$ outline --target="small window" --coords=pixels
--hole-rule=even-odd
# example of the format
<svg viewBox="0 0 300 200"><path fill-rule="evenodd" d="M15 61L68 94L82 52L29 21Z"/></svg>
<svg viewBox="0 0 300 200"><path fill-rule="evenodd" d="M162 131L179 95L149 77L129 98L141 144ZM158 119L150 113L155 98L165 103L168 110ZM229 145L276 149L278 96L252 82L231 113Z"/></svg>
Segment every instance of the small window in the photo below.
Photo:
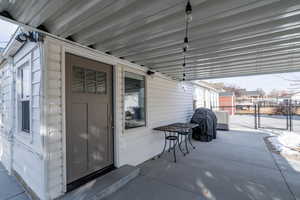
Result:
<svg viewBox="0 0 300 200"><path fill-rule="evenodd" d="M26 63L21 67L19 68L18 73L19 80L20 84L19 94L20 114L20 121L21 131L28 133L30 133L30 83L31 85L30 76L30 69L28 63Z"/></svg>
<svg viewBox="0 0 300 200"><path fill-rule="evenodd" d="M145 126L146 125L145 116L145 77L141 75L133 74L134 73L125 72L125 95L124 99L125 117L125 129L129 129L139 127Z"/></svg>
<svg viewBox="0 0 300 200"><path fill-rule="evenodd" d="M82 93L101 94L105 94L106 92L106 73L97 71L74 66L73 68L72 83L72 91L76 93Z"/></svg>

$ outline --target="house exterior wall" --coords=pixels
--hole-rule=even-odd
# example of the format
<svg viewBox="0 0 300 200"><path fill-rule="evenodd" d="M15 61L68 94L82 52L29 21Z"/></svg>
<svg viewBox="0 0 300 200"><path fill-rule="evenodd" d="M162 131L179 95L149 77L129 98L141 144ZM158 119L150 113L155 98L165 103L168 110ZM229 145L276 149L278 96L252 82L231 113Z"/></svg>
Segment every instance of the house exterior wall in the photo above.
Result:
<svg viewBox="0 0 300 200"><path fill-rule="evenodd" d="M193 92L194 106L195 110L197 108L212 108L215 110L217 110L219 105L219 96L218 92L214 90L200 85L194 84L193 87Z"/></svg>
<svg viewBox="0 0 300 200"><path fill-rule="evenodd" d="M0 69L1 79L1 98L2 102L1 109L1 125L0 142L2 146L2 153L1 160L10 173L10 171L16 174L27 187L36 195L42 199L44 199L45 190L44 185L44 164L43 139L41 121L41 103L42 99L41 86L41 59L42 43L25 43L14 56L8 59L8 64ZM24 63L28 63L30 77L29 81L30 95L29 93L30 105L30 132L28 133L22 132L20 128L20 108L17 100L19 94L17 91L19 80L17 77L18 66L22 66Z"/></svg>
<svg viewBox="0 0 300 200"><path fill-rule="evenodd" d="M121 84L119 92L121 97L117 103L122 109L123 107L124 88L123 90L124 83L122 83L124 79L124 72L127 71L141 74L146 76L146 127L142 127L133 129L124 130L124 112L116 113L122 121L122 123L118 125L123 127L119 140L119 164L121 165L128 164L137 165L160 153L162 149L164 140L163 135L159 132L152 131L153 128L164 125L176 122L184 122L189 121L193 113L192 100L193 91L192 86L187 84L183 85L182 83L155 76L147 76L145 72L134 70L127 66L122 65L118 67L119 74L119 79Z"/></svg>
<svg viewBox="0 0 300 200"><path fill-rule="evenodd" d="M44 114L45 126L45 133L47 138L45 146L47 150L46 161L46 177L47 181L46 186L46 191L47 189L49 199L53 199L59 196L64 193L65 177L63 169L64 164L64 158L63 131L63 118L64 114L62 105L63 103L62 78L63 74L62 69L62 50L61 46L46 41L45 50L45 62L46 62L44 83L45 97L44 106L45 110Z"/></svg>
<svg viewBox="0 0 300 200"><path fill-rule="evenodd" d="M30 114L31 123L30 125L31 129L30 134L23 133L18 130L18 125L20 122L18 118L16 101L14 101L15 108L14 125L13 155L12 157L13 169L22 179L29 188L38 196L42 198L44 197L44 171L43 138L41 130L42 129L41 122L41 101L42 97L41 92L41 54L42 48L39 43L26 43L13 58L14 72L14 79L16 80L17 67L20 62L24 62L24 59L28 59L31 75L31 97ZM16 100L17 93L15 86L14 92Z"/></svg>
<svg viewBox="0 0 300 200"><path fill-rule="evenodd" d="M126 164L137 165L159 154L162 149L164 140L161 132L153 131L155 127L171 123L189 121L193 113L193 84L174 81L159 74L148 76L145 69L128 62L82 47L55 39L46 37L43 43L27 43L11 58L10 62L0 67L0 99L3 103L0 108L1 119L0 136L0 158L7 169L17 174L33 193L42 200L54 199L66 193L66 159L65 116L65 57L65 53L67 52L113 65L114 71L114 150L115 166L119 167ZM146 117L146 126L132 129L125 131L124 104L124 80L125 71L145 75ZM30 96L31 104L30 108L31 130L30 134L25 134L19 130L19 117L17 99L17 67L26 62L29 63L31 75L30 83L31 91Z"/></svg>
<svg viewBox="0 0 300 200"><path fill-rule="evenodd" d="M235 97L233 96L219 96L219 102L220 110L229 111L227 112L231 115L234 115L235 113Z"/></svg>
<svg viewBox="0 0 300 200"><path fill-rule="evenodd" d="M53 199L65 193L66 189L66 167L65 116L64 75L65 62L64 57L66 52L92 59L109 64L113 65L114 69L114 122L115 126L114 131L114 149L115 166L119 167L126 164L137 165L147 160L160 153L162 149L164 140L162 133L151 130L155 127L171 123L188 121L193 113L193 86L187 83L185 84L171 80L158 74L147 77L145 68L140 68L130 63L123 63L120 59L85 48L51 38L47 37L45 40L45 58L46 66L44 82L45 82L45 107L44 120L47 121L46 126L46 133L47 141L45 146L47 152L46 163L46 177L47 181L46 186L49 198ZM124 77L125 71L145 75L146 81L146 127L141 127L129 130L125 130L124 107Z"/></svg>
<svg viewBox="0 0 300 200"><path fill-rule="evenodd" d="M0 116L1 121L0 132L0 160L4 166L9 172L10 174L11 170L11 156L12 148L11 150L12 144L13 112L13 104L10 102L13 102L12 89L13 89L12 85L13 81L13 71L11 60L8 60L10 61L5 63L1 66L0 71L0 99L1 103L0 108L1 115Z"/></svg>

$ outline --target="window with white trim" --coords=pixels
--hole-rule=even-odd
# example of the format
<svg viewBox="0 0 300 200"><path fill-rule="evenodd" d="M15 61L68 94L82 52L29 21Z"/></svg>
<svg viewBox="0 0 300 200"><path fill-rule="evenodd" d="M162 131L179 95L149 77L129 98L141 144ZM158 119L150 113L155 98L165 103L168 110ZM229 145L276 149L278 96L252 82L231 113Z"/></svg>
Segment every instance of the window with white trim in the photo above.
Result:
<svg viewBox="0 0 300 200"><path fill-rule="evenodd" d="M129 129L146 126L146 122L145 101L145 76L140 75L129 72L125 72L125 92L124 101L125 123L125 129Z"/></svg>
<svg viewBox="0 0 300 200"><path fill-rule="evenodd" d="M26 62L18 68L18 103L19 123L20 131L28 133L30 133L30 109L31 79L31 75L30 77L31 71L29 63L30 62Z"/></svg>

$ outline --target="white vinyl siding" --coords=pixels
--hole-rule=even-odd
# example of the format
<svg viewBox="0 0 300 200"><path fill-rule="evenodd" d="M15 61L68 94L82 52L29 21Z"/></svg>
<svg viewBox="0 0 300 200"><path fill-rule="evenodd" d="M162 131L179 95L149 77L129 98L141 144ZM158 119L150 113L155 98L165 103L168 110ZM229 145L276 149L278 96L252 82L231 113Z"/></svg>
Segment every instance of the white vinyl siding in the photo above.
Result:
<svg viewBox="0 0 300 200"><path fill-rule="evenodd" d="M13 77L12 66L10 63L6 63L1 66L0 73L0 103L1 101L0 108L0 143L0 161L10 173L11 167L11 142L12 138L13 118L13 107L14 97L12 93L13 85Z"/></svg>
<svg viewBox="0 0 300 200"><path fill-rule="evenodd" d="M164 125L177 122L188 122L193 114L193 88L191 84L174 81L154 75L155 76L146 76L146 110L147 126L134 129L123 130L119 140L119 159L120 165L128 164L137 165L155 156L160 153L163 147L164 138L162 133L153 130L153 128ZM146 73L138 70L134 70L129 67L123 66L119 66L118 73L118 78L120 79L117 84L123 84L117 88L119 88L118 95L120 97L117 102L117 108L122 110L124 106L124 83L120 80L124 80L124 71L129 71L146 75ZM121 119L122 122L117 122L119 126L124 123L124 112L116 112L117 119Z"/></svg>
<svg viewBox="0 0 300 200"><path fill-rule="evenodd" d="M47 56L46 61L47 65L46 72L47 77L45 79L46 91L46 95L45 99L46 107L45 119L46 123L47 147L48 154L47 163L47 168L48 180L47 189L49 197L53 199L63 194L64 190L64 175L63 167L64 163L63 146L63 137L62 126L63 122L62 103L63 99L62 90L62 75L61 64L62 62L61 47L52 42L47 43L45 51Z"/></svg>
<svg viewBox="0 0 300 200"><path fill-rule="evenodd" d="M41 61L40 52L42 47L37 43L26 43L14 57L14 66L19 66L20 66L20 63L24 62L24 59L28 59L29 63L28 63L30 71L30 96L29 98L31 102L30 111L31 114L30 119L30 134L26 134L22 133L18 127L20 126L20 121L18 113L20 112L19 108L15 101L15 127L13 147L13 168L23 180L26 184L35 194L41 198L43 198L44 192L44 173L43 142L42 144L43 138L41 134L40 117L40 113L41 107L40 102L42 97L40 92L41 90ZM17 75L18 69L15 67L14 72L15 73L14 78L17 79ZM17 91L15 90L15 94L17 95Z"/></svg>

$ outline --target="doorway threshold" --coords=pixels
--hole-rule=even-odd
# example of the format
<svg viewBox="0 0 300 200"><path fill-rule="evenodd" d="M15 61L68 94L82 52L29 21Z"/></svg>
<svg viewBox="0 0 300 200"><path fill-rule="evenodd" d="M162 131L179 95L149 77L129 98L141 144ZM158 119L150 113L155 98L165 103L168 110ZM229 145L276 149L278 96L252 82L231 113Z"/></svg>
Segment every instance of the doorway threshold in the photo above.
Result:
<svg viewBox="0 0 300 200"><path fill-rule="evenodd" d="M91 181L76 189L72 191L67 193L58 200L92 200L96 199L99 200L106 197L115 192L124 186L130 181L139 175L140 171L141 170L137 167L132 166L128 165L125 165L108 173Z"/></svg>

